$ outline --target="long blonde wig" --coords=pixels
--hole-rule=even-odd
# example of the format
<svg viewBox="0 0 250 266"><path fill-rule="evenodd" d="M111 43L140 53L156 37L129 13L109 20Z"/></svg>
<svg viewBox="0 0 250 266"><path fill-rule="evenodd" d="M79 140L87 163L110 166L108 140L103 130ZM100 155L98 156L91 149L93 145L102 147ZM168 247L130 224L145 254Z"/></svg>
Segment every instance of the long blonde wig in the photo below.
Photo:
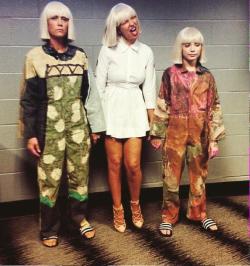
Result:
<svg viewBox="0 0 250 266"><path fill-rule="evenodd" d="M60 2L56 1L52 1L47 4L44 8L41 14L40 19L40 36L42 40L49 40L50 36L48 30L48 19L54 16L63 16L69 19L68 28L68 33L67 38L69 42L75 40L74 26L73 22L73 18L72 14L70 10L67 6Z"/></svg>
<svg viewBox="0 0 250 266"><path fill-rule="evenodd" d="M109 47L113 47L117 45L119 38L121 37L119 33L118 28L122 23L134 16L136 16L137 17L138 25L138 29L139 33L141 32L141 28L139 19L138 18L136 11L130 6L126 4L122 3L118 3L118 4L112 7L106 20L106 22L104 34L102 42L105 46Z"/></svg>
<svg viewBox="0 0 250 266"><path fill-rule="evenodd" d="M182 64L182 44L187 43L192 43L190 42L199 43L202 45L201 51L201 54L198 60L201 63L205 63L207 60L205 55L204 38L200 31L196 28L192 27L185 27L178 33L173 49L173 63L176 64Z"/></svg>

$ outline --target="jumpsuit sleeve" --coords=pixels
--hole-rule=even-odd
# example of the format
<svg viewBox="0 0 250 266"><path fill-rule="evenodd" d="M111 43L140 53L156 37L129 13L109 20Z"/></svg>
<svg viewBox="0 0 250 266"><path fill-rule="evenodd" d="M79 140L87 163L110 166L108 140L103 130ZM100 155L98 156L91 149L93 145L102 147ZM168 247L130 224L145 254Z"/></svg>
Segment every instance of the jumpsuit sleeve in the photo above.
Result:
<svg viewBox="0 0 250 266"><path fill-rule="evenodd" d="M96 86L102 101L103 101L105 90L106 85L108 76L108 68L109 62L107 54L107 47L103 46L102 47L99 54L96 69Z"/></svg>
<svg viewBox="0 0 250 266"><path fill-rule="evenodd" d="M88 96L85 103L85 107L87 112L87 116L90 126L92 133L102 132L106 130L105 122L101 101L100 96L96 86L96 84L92 69L89 66L88 71L88 81L89 87L88 92Z"/></svg>
<svg viewBox="0 0 250 266"><path fill-rule="evenodd" d="M163 75L162 77L162 81L160 87L159 93L156 102L156 107L154 113L153 119L150 130L150 135L153 136L160 138L165 138L168 124L169 116L170 96L170 79L168 71L166 70Z"/></svg>
<svg viewBox="0 0 250 266"><path fill-rule="evenodd" d="M212 141L216 143L220 140L225 137L225 128L223 123L222 112L221 106L217 89L215 81L213 76L211 76L210 87L210 91L208 115L209 140L211 144Z"/></svg>
<svg viewBox="0 0 250 266"><path fill-rule="evenodd" d="M36 130L37 115L39 106L39 88L38 77L37 75L31 59L26 56L23 74L23 79L20 98L20 117L21 131L23 129L24 138L29 139L35 137L37 137Z"/></svg>
<svg viewBox="0 0 250 266"><path fill-rule="evenodd" d="M150 48L149 53L149 58L146 66L145 73L145 80L142 85L142 89L145 102L147 110L148 109L153 109L155 108L156 96L156 76L155 69L154 58L152 50Z"/></svg>

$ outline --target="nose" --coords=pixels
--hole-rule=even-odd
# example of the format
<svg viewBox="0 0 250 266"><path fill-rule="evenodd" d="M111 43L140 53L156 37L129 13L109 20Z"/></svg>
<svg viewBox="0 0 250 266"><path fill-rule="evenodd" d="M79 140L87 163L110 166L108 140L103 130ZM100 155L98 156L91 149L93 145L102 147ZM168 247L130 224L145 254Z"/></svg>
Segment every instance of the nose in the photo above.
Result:
<svg viewBox="0 0 250 266"><path fill-rule="evenodd" d="M58 17L57 23L58 25L62 25L62 18L60 17Z"/></svg>
<svg viewBox="0 0 250 266"><path fill-rule="evenodd" d="M190 46L190 51L195 51L195 45L192 43Z"/></svg>
<svg viewBox="0 0 250 266"><path fill-rule="evenodd" d="M134 19L129 19L129 24L130 26L135 24L134 21Z"/></svg>

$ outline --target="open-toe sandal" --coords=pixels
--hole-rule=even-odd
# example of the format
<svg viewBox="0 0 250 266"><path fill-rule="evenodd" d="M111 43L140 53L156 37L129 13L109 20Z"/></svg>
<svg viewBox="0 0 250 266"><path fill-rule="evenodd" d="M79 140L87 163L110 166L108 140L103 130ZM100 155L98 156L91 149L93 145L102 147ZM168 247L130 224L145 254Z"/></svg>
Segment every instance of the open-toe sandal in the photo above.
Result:
<svg viewBox="0 0 250 266"><path fill-rule="evenodd" d="M218 228L216 223L213 219L209 218L207 218L201 221L202 228L209 232L212 232L213 233L218 231ZM217 227L217 229L213 229L210 227L215 226Z"/></svg>
<svg viewBox="0 0 250 266"><path fill-rule="evenodd" d="M95 235L95 231L94 227L92 227L86 219L85 220L81 222L80 232L82 236L86 239L92 239Z"/></svg>
<svg viewBox="0 0 250 266"><path fill-rule="evenodd" d="M166 222L162 222L159 226L159 232L162 236L167 237L171 237L173 232L173 227L171 223Z"/></svg>
<svg viewBox="0 0 250 266"><path fill-rule="evenodd" d="M135 227L140 229L141 228L142 228L144 221L141 211L140 204L139 205L139 200L137 201L130 201L130 205L132 214L132 221Z"/></svg>
<svg viewBox="0 0 250 266"><path fill-rule="evenodd" d="M126 223L124 217L124 210L122 205L118 208L117 208L113 206L113 221L114 227L118 232L123 233L125 232L126 228Z"/></svg>
<svg viewBox="0 0 250 266"><path fill-rule="evenodd" d="M43 245L47 247L56 247L58 244L59 243L58 236L52 236L48 237L43 237L42 240L41 239Z"/></svg>

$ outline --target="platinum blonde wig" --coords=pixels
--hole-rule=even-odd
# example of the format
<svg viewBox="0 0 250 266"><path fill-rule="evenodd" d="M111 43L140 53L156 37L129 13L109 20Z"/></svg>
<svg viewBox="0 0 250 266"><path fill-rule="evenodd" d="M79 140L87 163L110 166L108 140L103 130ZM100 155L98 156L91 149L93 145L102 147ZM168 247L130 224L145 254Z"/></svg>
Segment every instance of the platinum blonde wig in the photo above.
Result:
<svg viewBox="0 0 250 266"><path fill-rule="evenodd" d="M204 42L204 38L200 31L196 28L192 27L185 27L178 33L173 49L173 63L176 64L182 64L182 44L187 43L192 43L192 42L196 43L200 43L202 47L201 48L201 54L198 60L200 63L204 63L208 60L206 60Z"/></svg>
<svg viewBox="0 0 250 266"><path fill-rule="evenodd" d="M118 27L127 20L134 16L136 16L137 17L138 25L138 29L139 33L141 32L141 28L140 24L136 11L130 6L126 4L122 3L118 3L118 4L112 7L106 20L105 30L104 32L103 41L102 41L105 46L109 47L113 47L117 45L118 41L121 36L118 31Z"/></svg>
<svg viewBox="0 0 250 266"><path fill-rule="evenodd" d="M49 40L50 36L48 30L48 19L54 16L63 16L69 19L68 26L68 33L67 37L68 41L74 41L75 39L74 29L73 18L72 14L70 10L67 6L60 2L56 1L52 1L47 4L44 8L41 14L40 19L40 36L42 40Z"/></svg>

